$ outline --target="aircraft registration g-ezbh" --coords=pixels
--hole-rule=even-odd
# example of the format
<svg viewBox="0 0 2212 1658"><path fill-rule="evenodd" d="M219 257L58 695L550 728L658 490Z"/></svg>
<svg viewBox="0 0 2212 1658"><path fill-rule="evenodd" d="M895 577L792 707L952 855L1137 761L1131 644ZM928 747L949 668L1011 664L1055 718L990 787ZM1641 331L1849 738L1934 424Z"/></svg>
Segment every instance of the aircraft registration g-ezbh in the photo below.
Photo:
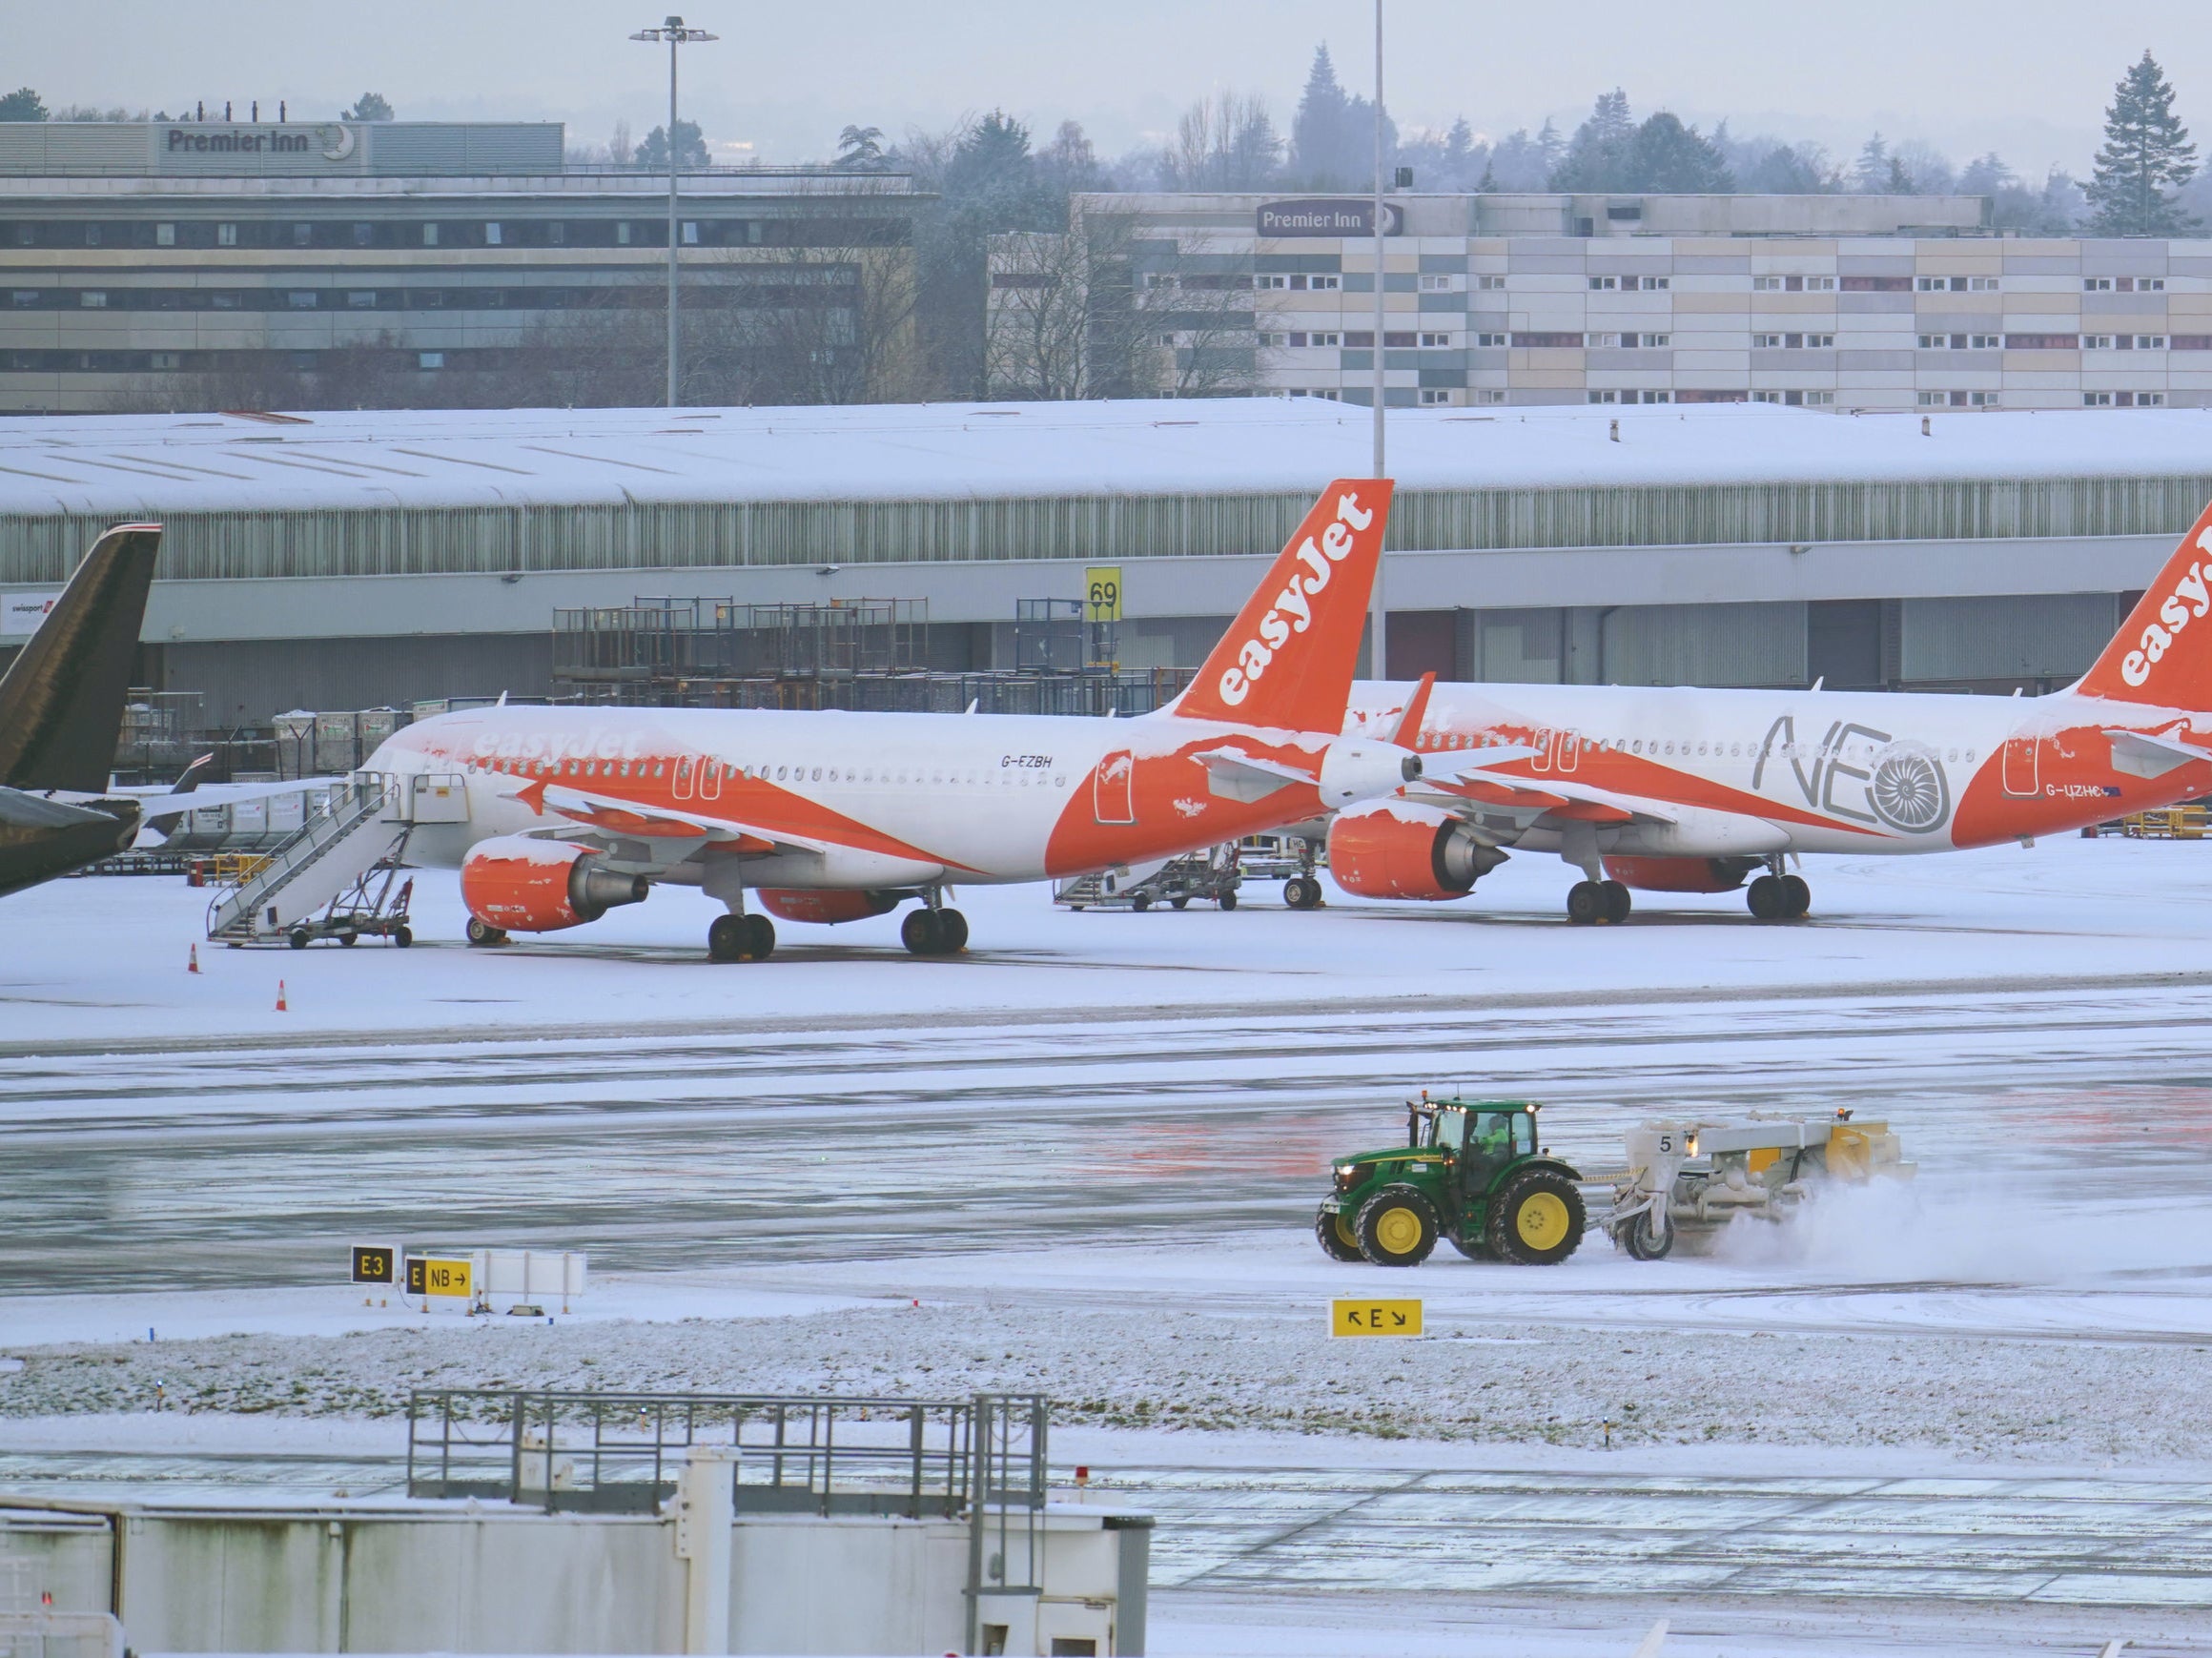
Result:
<svg viewBox="0 0 2212 1658"><path fill-rule="evenodd" d="M1330 872L1344 890L1363 896L1437 900L1459 898L1512 850L1554 852L1583 875L1567 890L1567 915L1577 924L1627 918L1631 890L1713 893L1748 886L1748 909L1760 920L1801 918L1810 911L1810 887L1784 863L1793 853L1917 854L2032 839L2212 793L2212 509L2208 507L2092 667L2071 687L2034 699L1936 694L1485 684L1422 687L1379 683L1357 686L1347 731L1398 727L1429 761L1430 777L1397 799L1340 813L1328 828ZM1440 776L1453 750L1498 744L1525 744L1528 757Z"/></svg>
<svg viewBox="0 0 2212 1658"><path fill-rule="evenodd" d="M494 706L455 712L410 725L381 746L364 768L412 788L414 778L462 778L466 821L415 824L402 855L410 865L459 868L472 942L571 927L645 897L654 883L694 885L727 910L708 927L707 954L717 961L766 959L775 945L774 917L833 924L885 913L914 898L901 939L917 955L948 954L965 947L967 921L942 901L948 885L1033 882L1174 856L1394 791L1422 773L1422 761L1385 727L1343 735L1350 690L1392 490L1387 480L1330 483L1190 686L1169 706L1136 719L804 711ZM748 890L768 914L746 910Z"/></svg>

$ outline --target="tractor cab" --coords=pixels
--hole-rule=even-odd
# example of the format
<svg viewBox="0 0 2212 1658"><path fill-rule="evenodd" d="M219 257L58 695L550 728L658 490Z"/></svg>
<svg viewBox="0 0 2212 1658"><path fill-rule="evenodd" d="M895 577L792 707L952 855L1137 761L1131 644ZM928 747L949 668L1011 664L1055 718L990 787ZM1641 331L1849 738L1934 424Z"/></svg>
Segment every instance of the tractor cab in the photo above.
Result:
<svg viewBox="0 0 2212 1658"><path fill-rule="evenodd" d="M1332 1164L1333 1190L1320 1206L1315 1228L1322 1249L1336 1259L1388 1265L1417 1265L1443 1238L1469 1258L1548 1265L1574 1253L1586 1226L1576 1171L1539 1146L1537 1105L1526 1101L1432 1099L1425 1093L1408 1103L1405 1145L1340 1158Z"/></svg>

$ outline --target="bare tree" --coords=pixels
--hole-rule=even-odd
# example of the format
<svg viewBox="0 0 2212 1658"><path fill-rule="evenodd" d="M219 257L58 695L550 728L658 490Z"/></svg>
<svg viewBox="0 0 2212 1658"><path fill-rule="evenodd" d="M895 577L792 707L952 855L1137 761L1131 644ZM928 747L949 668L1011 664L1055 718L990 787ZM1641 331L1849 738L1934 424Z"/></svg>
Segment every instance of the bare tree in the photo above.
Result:
<svg viewBox="0 0 2212 1658"><path fill-rule="evenodd" d="M1018 232L992 237L989 307L986 321L986 369L988 396L1064 401L1091 395L1089 249L1080 235L1060 233Z"/></svg>
<svg viewBox="0 0 2212 1658"><path fill-rule="evenodd" d="M1162 154L1160 171L1164 188L1175 191L1246 192L1266 189L1280 166L1284 147L1262 97L1223 91L1192 105L1179 118L1176 136Z"/></svg>

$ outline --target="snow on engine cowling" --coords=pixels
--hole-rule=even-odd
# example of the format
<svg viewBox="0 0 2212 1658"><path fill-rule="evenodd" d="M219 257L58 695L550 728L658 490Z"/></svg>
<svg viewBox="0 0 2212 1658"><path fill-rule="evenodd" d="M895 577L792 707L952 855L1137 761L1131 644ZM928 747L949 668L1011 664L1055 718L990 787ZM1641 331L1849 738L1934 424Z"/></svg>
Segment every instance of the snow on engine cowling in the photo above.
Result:
<svg viewBox="0 0 2212 1658"><path fill-rule="evenodd" d="M465 906L477 920L497 931L548 931L596 920L611 908L643 901L650 885L645 876L617 873L595 866L592 849L521 835L482 840L470 850L461 869L461 888Z"/></svg>
<svg viewBox="0 0 2212 1658"><path fill-rule="evenodd" d="M756 894L762 908L780 918L799 922L834 924L864 919L891 912L901 901L895 894L871 890L760 889Z"/></svg>
<svg viewBox="0 0 2212 1658"><path fill-rule="evenodd" d="M1761 859L1746 857L1628 856L1603 858L1603 867L1608 877L1632 889L1656 891L1697 892L1723 892L1741 887L1747 874L1763 863Z"/></svg>
<svg viewBox="0 0 2212 1658"><path fill-rule="evenodd" d="M1331 823L1328 838L1329 869L1340 888L1362 896L1442 900L1459 897L1471 890L1478 877L1505 861L1506 853L1482 840L1464 821L1438 809L1403 802L1389 802L1360 811L1341 813Z"/></svg>

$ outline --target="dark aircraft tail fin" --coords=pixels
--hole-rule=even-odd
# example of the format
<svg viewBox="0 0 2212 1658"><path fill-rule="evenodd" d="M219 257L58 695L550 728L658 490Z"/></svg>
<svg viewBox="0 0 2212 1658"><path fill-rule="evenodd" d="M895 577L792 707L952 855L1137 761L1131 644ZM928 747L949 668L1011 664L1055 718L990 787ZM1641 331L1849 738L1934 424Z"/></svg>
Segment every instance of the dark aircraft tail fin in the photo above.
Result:
<svg viewBox="0 0 2212 1658"><path fill-rule="evenodd" d="M31 639L0 680L0 785L21 789L101 793L107 790L161 531L156 523L113 527L95 542Z"/></svg>

